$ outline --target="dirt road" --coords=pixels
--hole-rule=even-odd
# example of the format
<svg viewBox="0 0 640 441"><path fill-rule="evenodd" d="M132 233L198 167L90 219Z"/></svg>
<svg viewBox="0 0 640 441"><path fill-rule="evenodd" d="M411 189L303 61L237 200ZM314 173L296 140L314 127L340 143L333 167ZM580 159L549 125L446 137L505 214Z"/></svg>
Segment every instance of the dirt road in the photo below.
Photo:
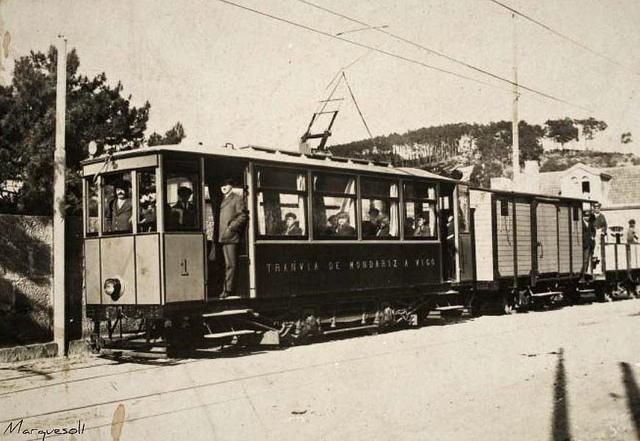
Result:
<svg viewBox="0 0 640 441"><path fill-rule="evenodd" d="M122 363L96 358L0 366L0 441L43 439L43 433L18 434L17 425L22 420L21 430L84 429L82 433L71 435L44 434L45 439L104 440L400 440L530 440L563 439L584 440L627 440L640 439L640 299L505 316L486 316L454 323L434 319L436 325L373 336L362 336L285 349L198 359L141 363Z"/></svg>

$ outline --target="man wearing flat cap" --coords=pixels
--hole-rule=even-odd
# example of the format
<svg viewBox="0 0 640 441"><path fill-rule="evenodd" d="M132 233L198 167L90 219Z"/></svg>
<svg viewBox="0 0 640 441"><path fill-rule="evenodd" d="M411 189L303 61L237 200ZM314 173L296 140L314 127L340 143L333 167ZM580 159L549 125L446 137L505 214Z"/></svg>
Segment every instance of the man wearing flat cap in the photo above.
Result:
<svg viewBox="0 0 640 441"><path fill-rule="evenodd" d="M219 297L222 299L231 296L234 291L235 275L237 266L238 250L240 239L247 221L246 205L242 196L233 193L233 181L227 178L220 187L223 199L220 205L219 229L219 242L222 246L222 250L225 261L225 277L223 290Z"/></svg>

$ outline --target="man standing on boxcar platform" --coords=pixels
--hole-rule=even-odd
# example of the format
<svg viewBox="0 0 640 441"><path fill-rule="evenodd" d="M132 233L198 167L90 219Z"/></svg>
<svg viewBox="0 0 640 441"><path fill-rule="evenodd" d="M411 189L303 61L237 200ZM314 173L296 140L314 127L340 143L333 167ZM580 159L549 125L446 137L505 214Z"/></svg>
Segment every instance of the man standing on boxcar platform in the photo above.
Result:
<svg viewBox="0 0 640 441"><path fill-rule="evenodd" d="M238 253L240 238L247 220L246 205L243 197L232 192L234 182L230 179L226 179L221 186L221 192L224 196L220 206L220 221L219 242L222 246L222 249L225 261L225 276L223 290L219 297L222 299L233 295Z"/></svg>
<svg viewBox="0 0 640 441"><path fill-rule="evenodd" d="M585 210L583 213L583 221L582 228L583 236L582 240L583 244L583 261L580 276L580 281L582 282L586 281L584 277L589 268L589 265L593 256L595 245L596 232L595 223L595 219L589 211Z"/></svg>
<svg viewBox="0 0 640 441"><path fill-rule="evenodd" d="M593 255L593 268L595 272L598 265L599 265L602 254L602 248L606 242L607 234L607 222L604 214L600 212L601 206L600 202L594 205L594 227L596 231L595 238L595 245Z"/></svg>

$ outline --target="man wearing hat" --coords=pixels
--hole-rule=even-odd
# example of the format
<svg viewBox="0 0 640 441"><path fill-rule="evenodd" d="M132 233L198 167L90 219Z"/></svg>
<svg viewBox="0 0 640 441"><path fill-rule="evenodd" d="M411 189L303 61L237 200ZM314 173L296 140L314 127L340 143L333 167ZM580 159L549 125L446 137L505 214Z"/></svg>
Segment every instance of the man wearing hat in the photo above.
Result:
<svg viewBox="0 0 640 441"><path fill-rule="evenodd" d="M174 217L174 225L185 227L193 227L197 226L197 211L193 202L189 201L193 193L192 189L186 186L180 186L177 191L179 201L172 206L172 213Z"/></svg>
<svg viewBox="0 0 640 441"><path fill-rule="evenodd" d="M128 181L122 180L118 180L114 185L115 198L110 201L107 205L105 216L105 228L106 232L132 232L132 207L129 192L130 185Z"/></svg>
<svg viewBox="0 0 640 441"><path fill-rule="evenodd" d="M583 210L582 230L583 258L583 262L580 275L580 281L585 281L584 276L588 269L594 253L596 232L595 223L595 217L587 210Z"/></svg>
<svg viewBox="0 0 640 441"><path fill-rule="evenodd" d="M363 237L371 237L376 236L378 228L378 220L380 213L378 209L372 206L371 207L368 213L369 215L369 220L364 222L362 226Z"/></svg>
<svg viewBox="0 0 640 441"><path fill-rule="evenodd" d="M243 197L232 192L234 182L230 179L226 179L220 187L223 198L220 207L219 228L219 242L222 246L222 249L225 261L225 277L223 290L219 297L223 299L234 294L234 289L235 275L237 264L238 248L243 230L247 221L246 205Z"/></svg>

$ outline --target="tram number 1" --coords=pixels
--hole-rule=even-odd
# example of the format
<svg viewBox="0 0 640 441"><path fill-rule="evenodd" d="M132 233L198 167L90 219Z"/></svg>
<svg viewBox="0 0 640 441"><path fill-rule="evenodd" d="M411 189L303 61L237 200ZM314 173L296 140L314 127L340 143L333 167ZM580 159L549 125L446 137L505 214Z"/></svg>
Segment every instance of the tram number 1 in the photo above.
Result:
<svg viewBox="0 0 640 441"><path fill-rule="evenodd" d="M187 259L185 258L184 260L183 258L180 264L182 269L181 274L181 276L187 276L189 275L188 268Z"/></svg>

